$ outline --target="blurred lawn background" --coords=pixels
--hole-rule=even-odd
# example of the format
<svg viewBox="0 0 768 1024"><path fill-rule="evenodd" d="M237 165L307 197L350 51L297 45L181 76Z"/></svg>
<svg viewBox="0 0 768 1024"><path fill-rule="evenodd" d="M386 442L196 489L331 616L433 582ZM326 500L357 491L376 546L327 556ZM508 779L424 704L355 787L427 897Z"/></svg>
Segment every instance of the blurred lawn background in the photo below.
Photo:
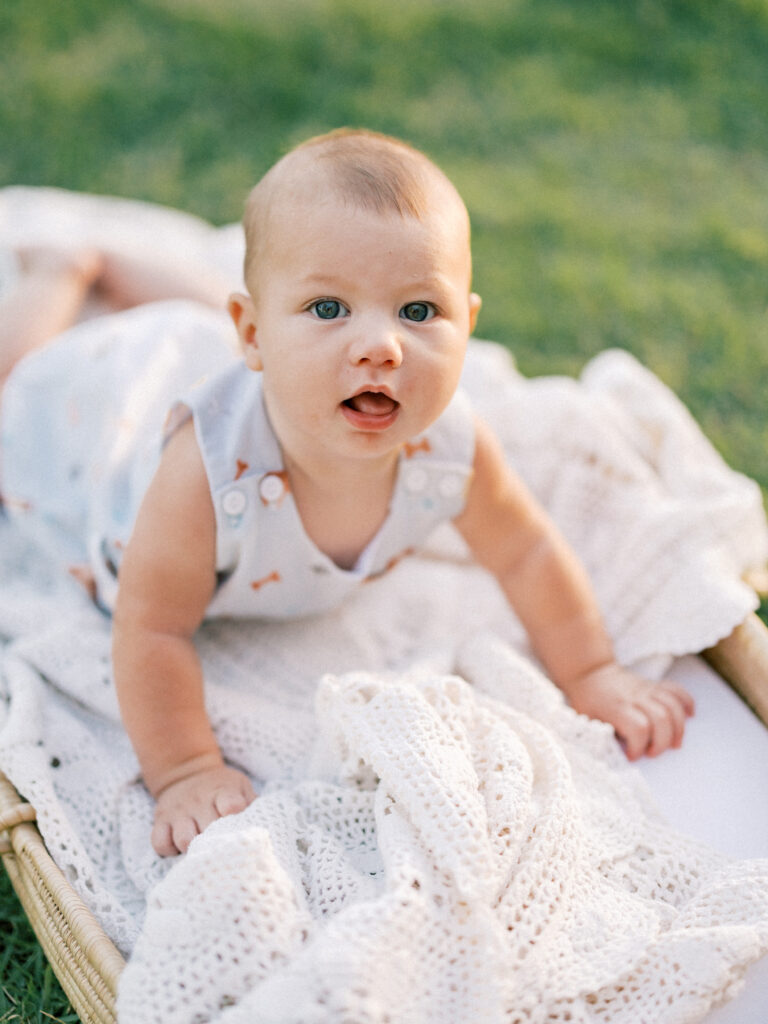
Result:
<svg viewBox="0 0 768 1024"><path fill-rule="evenodd" d="M365 126L402 136L431 155L455 181L466 200L474 223L475 286L485 299L478 334L508 344L524 373L576 373L588 358L609 345L630 349L682 397L728 462L768 485L768 0L361 0L4 0L0 10L0 184L48 185L146 199L194 212L218 224L238 219L249 187L287 148L309 135L341 125ZM4 877L0 885L0 1021L75 1020L18 917Z"/></svg>

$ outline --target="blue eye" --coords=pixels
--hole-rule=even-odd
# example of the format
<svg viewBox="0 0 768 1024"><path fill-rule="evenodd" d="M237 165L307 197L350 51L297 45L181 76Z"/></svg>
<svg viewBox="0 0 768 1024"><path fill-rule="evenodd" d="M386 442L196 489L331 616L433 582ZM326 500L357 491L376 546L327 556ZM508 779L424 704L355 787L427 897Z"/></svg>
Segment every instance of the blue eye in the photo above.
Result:
<svg viewBox="0 0 768 1024"><path fill-rule="evenodd" d="M400 318L414 322L422 322L432 318L437 314L434 308L430 303L422 302L413 302L405 305L400 311Z"/></svg>
<svg viewBox="0 0 768 1024"><path fill-rule="evenodd" d="M349 312L344 305L337 300L333 299L323 299L313 303L309 308L318 318L326 320L332 320L345 315Z"/></svg>

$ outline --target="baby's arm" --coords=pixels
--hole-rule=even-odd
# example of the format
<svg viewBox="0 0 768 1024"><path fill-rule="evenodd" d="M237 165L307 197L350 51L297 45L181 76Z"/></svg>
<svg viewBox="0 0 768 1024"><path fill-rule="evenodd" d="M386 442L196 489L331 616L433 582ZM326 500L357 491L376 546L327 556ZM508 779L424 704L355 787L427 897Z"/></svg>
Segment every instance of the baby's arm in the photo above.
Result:
<svg viewBox="0 0 768 1024"><path fill-rule="evenodd" d="M694 712L693 700L682 687L670 682L649 683L618 665L586 572L551 520L507 465L499 444L487 426L478 420L473 482L465 509L455 522L478 560L494 574L527 631L537 656L576 710L612 724L632 760L644 754L654 756L682 742L686 716Z"/></svg>
<svg viewBox="0 0 768 1024"><path fill-rule="evenodd" d="M152 839L156 851L163 856L185 851L192 839L217 817L243 810L255 796L247 776L224 763L205 709L202 671L192 638L201 621L215 587L215 518L202 460L190 421L170 440L141 508L120 569L120 583L113 625L113 658L116 686L123 721L139 760L144 781L157 802Z"/></svg>

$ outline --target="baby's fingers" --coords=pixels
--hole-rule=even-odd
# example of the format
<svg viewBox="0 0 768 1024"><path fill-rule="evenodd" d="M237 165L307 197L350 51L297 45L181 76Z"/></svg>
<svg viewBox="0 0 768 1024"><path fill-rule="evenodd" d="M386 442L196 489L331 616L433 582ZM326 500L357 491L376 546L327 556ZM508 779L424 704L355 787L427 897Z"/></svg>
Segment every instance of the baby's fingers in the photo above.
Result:
<svg viewBox="0 0 768 1024"><path fill-rule="evenodd" d="M152 830L151 837L152 846L159 855L165 857L185 853L192 840L198 833L198 826L192 817L185 817L171 821L161 818L156 819Z"/></svg>
<svg viewBox="0 0 768 1024"><path fill-rule="evenodd" d="M171 831L174 848L173 852L186 853L193 839L200 834L214 821L223 815L216 809L215 802L198 807L194 816L185 816L173 821Z"/></svg>
<svg viewBox="0 0 768 1024"><path fill-rule="evenodd" d="M694 715L695 711L695 702L692 696L681 686L676 683L666 680L656 685L659 695L665 694L670 696L675 699L682 709L685 716L690 717Z"/></svg>
<svg viewBox="0 0 768 1024"><path fill-rule="evenodd" d="M215 795L214 802L214 807L218 816L225 816L242 812L256 796L246 779L245 783L242 788L222 790Z"/></svg>
<svg viewBox="0 0 768 1024"><path fill-rule="evenodd" d="M681 687L673 683L664 682L655 685L646 694L642 704L650 719L652 735L647 751L648 756L655 757L671 748L678 749L682 744L685 730L686 718L694 714L695 708L693 698Z"/></svg>
<svg viewBox="0 0 768 1024"><path fill-rule="evenodd" d="M636 760L645 753L651 740L652 732L652 724L650 719L643 709L633 704L625 704L618 712L613 723L616 734L622 742L628 759L632 761Z"/></svg>
<svg viewBox="0 0 768 1024"><path fill-rule="evenodd" d="M202 831L205 826L200 824L191 817L185 817L173 823L172 833L174 844L179 853L185 854L189 846L193 839Z"/></svg>
<svg viewBox="0 0 768 1024"><path fill-rule="evenodd" d="M648 700L643 708L651 721L651 734L646 753L648 757L656 757L670 748L681 745L684 726L684 717L681 707L671 698L665 700L661 694Z"/></svg>
<svg viewBox="0 0 768 1024"><path fill-rule="evenodd" d="M663 685L658 685L653 694L653 700L658 706L662 706L673 731L671 739L665 746L654 743L649 751L651 757L669 747L677 748L681 746L685 730L686 718L693 713L693 702L691 698L685 703L681 700L679 694L668 689ZM679 691L686 696L685 691Z"/></svg>
<svg viewBox="0 0 768 1024"><path fill-rule="evenodd" d="M175 855L179 852L174 845L171 826L169 822L156 820L151 833L151 842L154 849L159 856L166 857Z"/></svg>

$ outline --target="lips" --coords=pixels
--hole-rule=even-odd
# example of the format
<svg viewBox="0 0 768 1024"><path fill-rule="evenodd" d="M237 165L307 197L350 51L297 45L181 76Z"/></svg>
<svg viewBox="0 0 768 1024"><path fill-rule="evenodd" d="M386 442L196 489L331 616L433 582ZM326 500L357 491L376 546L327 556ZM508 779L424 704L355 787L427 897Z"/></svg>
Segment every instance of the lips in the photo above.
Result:
<svg viewBox="0 0 768 1024"><path fill-rule="evenodd" d="M400 406L398 402L388 394L380 391L363 390L341 403L342 413L350 424L360 430L384 430L392 424L397 417Z"/></svg>

